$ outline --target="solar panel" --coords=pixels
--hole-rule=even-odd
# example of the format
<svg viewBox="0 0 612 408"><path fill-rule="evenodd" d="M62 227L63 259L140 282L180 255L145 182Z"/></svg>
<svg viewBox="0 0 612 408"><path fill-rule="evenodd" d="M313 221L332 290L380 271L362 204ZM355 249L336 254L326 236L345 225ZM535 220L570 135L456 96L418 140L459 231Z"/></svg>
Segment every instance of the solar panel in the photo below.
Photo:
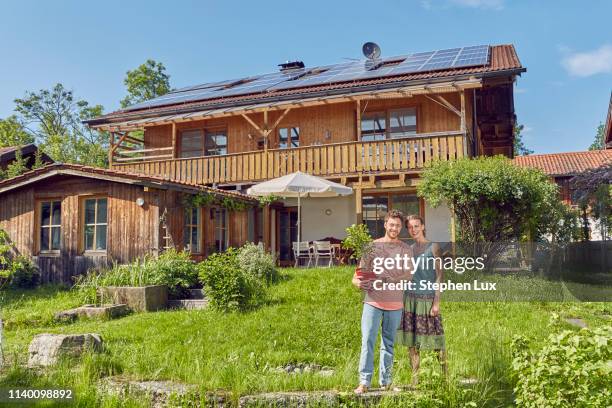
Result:
<svg viewBox="0 0 612 408"><path fill-rule="evenodd" d="M375 78L464 67L488 65L490 57L490 47L486 45L481 45L426 52L415 53L409 55L372 60L353 61L339 64L309 68L303 68L272 73L235 80L230 80L198 85L179 89L157 98L130 106L126 110L131 110L224 97L312 86L341 82L347 82Z"/></svg>

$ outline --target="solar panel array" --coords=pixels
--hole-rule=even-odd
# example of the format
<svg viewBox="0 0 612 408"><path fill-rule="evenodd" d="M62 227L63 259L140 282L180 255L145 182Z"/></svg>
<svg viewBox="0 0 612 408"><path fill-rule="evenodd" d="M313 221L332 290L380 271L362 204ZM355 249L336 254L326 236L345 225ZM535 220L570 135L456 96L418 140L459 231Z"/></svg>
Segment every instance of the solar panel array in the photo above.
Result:
<svg viewBox="0 0 612 408"><path fill-rule="evenodd" d="M404 56L386 58L375 60L362 60L312 68L303 68L238 79L198 85L179 89L157 98L130 106L126 110L133 110L231 96L252 94L267 91L274 91L343 82L363 80L384 77L465 67L489 65L490 56L490 46L482 45L417 53Z"/></svg>

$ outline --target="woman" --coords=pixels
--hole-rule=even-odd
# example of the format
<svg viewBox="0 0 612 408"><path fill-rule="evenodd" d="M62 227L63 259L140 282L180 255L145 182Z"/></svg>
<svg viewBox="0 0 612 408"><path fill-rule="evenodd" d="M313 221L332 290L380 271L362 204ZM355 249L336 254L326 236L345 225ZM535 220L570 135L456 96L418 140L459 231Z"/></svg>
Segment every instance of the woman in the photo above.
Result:
<svg viewBox="0 0 612 408"><path fill-rule="evenodd" d="M408 346L412 373L412 386L416 385L418 381L418 372L420 364L420 350L436 350L445 376L447 372L444 332L440 312L440 292L430 287L431 283L442 281L443 277L441 251L438 244L430 242L425 236L425 224L422 217L415 215L411 215L406 218L406 225L409 233L415 242L412 246L416 268L412 280L414 286L404 292L404 310L397 338L399 343Z"/></svg>

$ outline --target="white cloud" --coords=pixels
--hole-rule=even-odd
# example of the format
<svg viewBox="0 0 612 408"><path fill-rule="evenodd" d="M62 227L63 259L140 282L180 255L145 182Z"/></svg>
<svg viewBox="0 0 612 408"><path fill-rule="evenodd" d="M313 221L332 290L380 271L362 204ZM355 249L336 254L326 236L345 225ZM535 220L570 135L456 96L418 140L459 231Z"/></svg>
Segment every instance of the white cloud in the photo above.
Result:
<svg viewBox="0 0 612 408"><path fill-rule="evenodd" d="M527 92L527 89L523 88L517 88L519 87L515 88L514 93L517 94L522 94Z"/></svg>
<svg viewBox="0 0 612 408"><path fill-rule="evenodd" d="M523 134L528 133L533 131L533 128L527 125L523 125L525 126L523 127L522 132Z"/></svg>
<svg viewBox="0 0 612 408"><path fill-rule="evenodd" d="M602 73L612 73L612 45L606 44L593 51L568 53L562 60L562 64L568 72L572 75L584 77Z"/></svg>

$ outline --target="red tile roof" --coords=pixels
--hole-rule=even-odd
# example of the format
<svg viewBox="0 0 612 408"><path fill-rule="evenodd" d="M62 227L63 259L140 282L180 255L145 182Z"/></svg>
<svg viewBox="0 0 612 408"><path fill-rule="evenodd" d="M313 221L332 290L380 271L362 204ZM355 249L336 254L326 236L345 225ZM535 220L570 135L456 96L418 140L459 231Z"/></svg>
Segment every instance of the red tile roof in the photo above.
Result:
<svg viewBox="0 0 612 408"><path fill-rule="evenodd" d="M160 177L110 169L100 168L75 164L58 163L54 163L29 171L18 176L0 181L0 194L6 187L17 184L20 184L41 175L48 173L82 176L96 178L95 175L102 179L105 176L114 178L116 182L129 181L141 182L147 184L159 185L160 188L179 189L184 188L192 190L195 192L201 191L224 196L234 197L243 200L255 202L254 198L237 192L222 190L192 183L173 181Z"/></svg>
<svg viewBox="0 0 612 408"><path fill-rule="evenodd" d="M519 166L524 167L538 168L542 170L547 174L553 176L572 176L590 169L599 167L608 164L612 164L612 150L595 150L588 151L548 154L542 154L522 156L516 156L512 161Z"/></svg>
<svg viewBox="0 0 612 408"><path fill-rule="evenodd" d="M518 73L524 71L512 44L491 46L491 55L490 64L486 66L450 69L401 75L392 77L386 77L357 81L343 82L268 92L263 92L247 95L243 95L177 104L160 107L129 111L116 111L87 122L89 125L107 123L117 120L133 119L154 114L178 113L185 110L199 108L212 108L216 105L230 106L239 105L249 102L257 102L263 99L292 95L299 97L306 96L311 93L367 86L400 83L408 81L417 81L449 78L468 75L481 76L498 72L511 71Z"/></svg>

